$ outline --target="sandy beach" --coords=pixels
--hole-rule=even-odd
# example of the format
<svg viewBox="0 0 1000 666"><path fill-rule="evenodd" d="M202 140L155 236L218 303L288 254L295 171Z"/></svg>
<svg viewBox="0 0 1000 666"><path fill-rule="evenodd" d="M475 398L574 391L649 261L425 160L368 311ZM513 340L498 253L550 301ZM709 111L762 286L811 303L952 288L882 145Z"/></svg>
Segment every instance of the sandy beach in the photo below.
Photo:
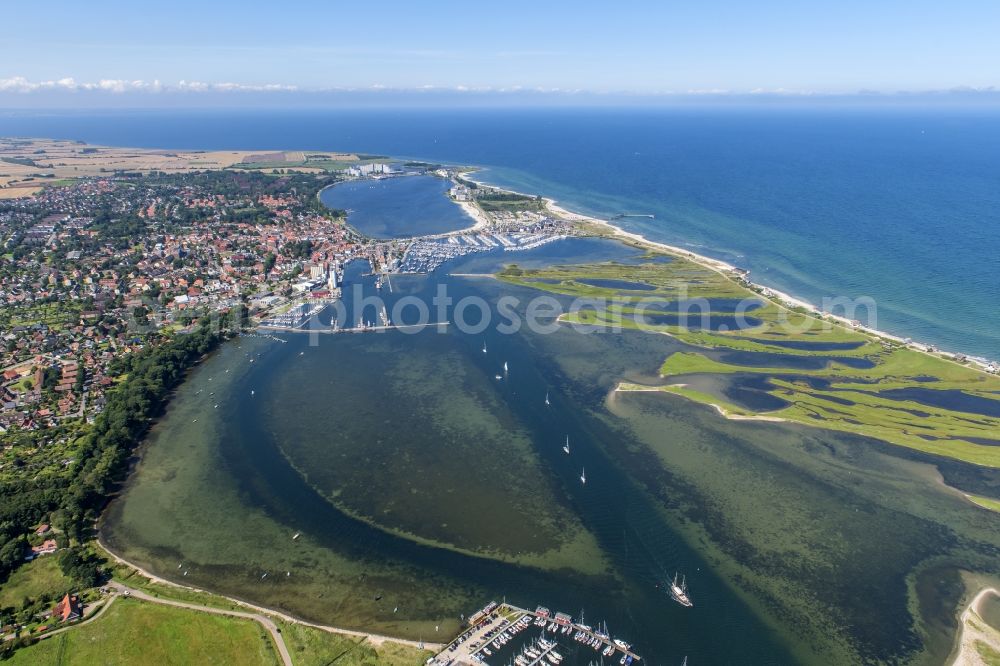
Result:
<svg viewBox="0 0 1000 666"><path fill-rule="evenodd" d="M719 415L729 420L737 421L788 422L785 418L763 414L746 415L733 413L716 403L709 402L704 404L710 407L714 408ZM618 393L659 393L672 394L668 391L664 391L662 387L634 388L626 388L620 381L611 392L612 396ZM675 384L669 386L684 387L687 384Z"/></svg>
<svg viewBox="0 0 1000 666"><path fill-rule="evenodd" d="M988 587L979 591L962 613L957 652L951 663L952 666L987 666L991 663L984 659L977 648L976 643L983 643L996 652L1000 654L1000 631L984 622L980 615L980 605L988 596L992 595L1000 597L1000 592L994 588Z"/></svg>
<svg viewBox="0 0 1000 666"><path fill-rule="evenodd" d="M824 312L814 304L769 286L747 280L746 284L766 298L785 308L800 308L808 311L819 318L836 323L853 331L864 333L874 338L906 345L912 349L958 363L955 359L959 354L942 350L931 351L934 347L899 335L858 324L840 315ZM554 215L570 221L596 225L606 229L614 237L685 258L704 267L721 273L731 278L738 269L729 263L700 254L684 248L651 240L640 234L627 231L606 220L570 211L551 198L543 197L547 209ZM995 360L971 357L966 360L973 365L959 364L991 375L989 367L998 365ZM537 196L536 194L521 192L473 179L466 173L465 178L481 186L525 196Z"/></svg>
<svg viewBox="0 0 1000 666"><path fill-rule="evenodd" d="M483 211L474 202L468 201L455 201L456 204L459 205L466 214L473 218L475 222L473 226L467 229L460 231L484 231L490 227L490 221Z"/></svg>

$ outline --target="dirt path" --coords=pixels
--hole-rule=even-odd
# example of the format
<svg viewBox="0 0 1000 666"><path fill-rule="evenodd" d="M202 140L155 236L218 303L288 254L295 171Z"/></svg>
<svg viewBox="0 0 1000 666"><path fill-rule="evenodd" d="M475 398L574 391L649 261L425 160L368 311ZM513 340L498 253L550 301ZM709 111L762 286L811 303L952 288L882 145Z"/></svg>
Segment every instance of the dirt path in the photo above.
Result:
<svg viewBox="0 0 1000 666"><path fill-rule="evenodd" d="M138 599L143 601L214 614L253 620L262 625L270 634L276 646L284 666L294 666L291 657L276 624L268 617L262 614L237 611L216 608L185 602L155 597L144 592L113 581L107 585L121 595Z"/></svg>
<svg viewBox="0 0 1000 666"><path fill-rule="evenodd" d="M179 584L157 576L115 554L102 542L98 539L97 544L115 561L133 569L153 582L164 585L212 595L248 609L256 613L278 618L285 622L307 626L340 635L363 638L376 647L388 642L438 652L445 648L445 644L416 641L381 635L373 633L318 624L295 618L284 613L198 588Z"/></svg>

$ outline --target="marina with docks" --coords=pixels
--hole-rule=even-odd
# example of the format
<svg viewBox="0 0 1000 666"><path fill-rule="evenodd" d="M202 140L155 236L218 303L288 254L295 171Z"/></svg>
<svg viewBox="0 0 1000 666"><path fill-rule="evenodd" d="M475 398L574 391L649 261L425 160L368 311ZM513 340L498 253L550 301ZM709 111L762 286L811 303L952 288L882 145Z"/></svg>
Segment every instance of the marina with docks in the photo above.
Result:
<svg viewBox="0 0 1000 666"><path fill-rule="evenodd" d="M641 659L629 643L611 636L606 628L594 628L562 612L552 612L542 605L532 611L506 603L491 602L468 619L468 628L429 661L429 665L449 666L453 664L513 664L517 666L557 666L581 663L618 663L623 666L630 666Z"/></svg>

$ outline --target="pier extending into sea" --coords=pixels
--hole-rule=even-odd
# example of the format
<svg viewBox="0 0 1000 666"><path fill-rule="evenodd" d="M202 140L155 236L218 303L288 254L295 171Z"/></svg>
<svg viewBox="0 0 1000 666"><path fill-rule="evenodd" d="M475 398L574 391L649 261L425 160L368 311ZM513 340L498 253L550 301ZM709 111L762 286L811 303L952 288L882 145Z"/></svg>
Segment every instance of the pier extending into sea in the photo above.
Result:
<svg viewBox="0 0 1000 666"><path fill-rule="evenodd" d="M366 333L393 330L402 330L413 331L431 327L445 327L450 325L449 321L423 323L376 325L352 327L336 327L332 326L312 327L300 327L265 325L258 326L258 330L313 334Z"/></svg>
<svg viewBox="0 0 1000 666"><path fill-rule="evenodd" d="M558 650L593 649L596 655L618 661L623 665L631 665L641 659L628 643L614 638L604 631L590 627L564 613L553 613L541 606L532 611L506 603L492 602L468 618L469 627L428 662L429 666L450 666L460 664L476 666L490 665L490 659L496 655L505 663L511 661L519 666L559 666L565 657ZM506 645L521 633L538 628L541 634L533 640L522 642L521 647L513 654L499 655ZM577 647L567 641L576 642Z"/></svg>

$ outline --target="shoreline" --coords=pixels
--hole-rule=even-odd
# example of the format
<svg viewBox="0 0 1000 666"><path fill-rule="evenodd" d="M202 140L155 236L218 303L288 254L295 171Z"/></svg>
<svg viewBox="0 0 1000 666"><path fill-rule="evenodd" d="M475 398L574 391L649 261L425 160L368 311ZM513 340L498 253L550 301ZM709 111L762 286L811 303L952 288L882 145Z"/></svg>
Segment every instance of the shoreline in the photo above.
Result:
<svg viewBox="0 0 1000 666"><path fill-rule="evenodd" d="M995 649L1000 650L1000 644L991 643L987 640L988 636L984 636L987 632L970 627L976 631L970 631L969 620L974 616L984 623L979 612L979 606L985 597L992 595L1000 598L1000 591L992 587L985 587L976 594L965 608L960 615L960 625L955 648L954 657L948 662L949 666L974 666L984 663L976 650L975 643L980 641L985 642ZM996 628L990 627L996 632Z"/></svg>
<svg viewBox="0 0 1000 666"><path fill-rule="evenodd" d="M488 218L485 214L474 202L466 201L456 201L452 199L453 203L457 204L466 214L474 220L474 226L452 232L447 235L469 232L477 232L488 228L491 224Z"/></svg>
<svg viewBox="0 0 1000 666"><path fill-rule="evenodd" d="M769 415L765 413L748 415L732 413L721 405L713 402L705 402L705 406L712 408L723 418L733 421L756 421L778 423L789 423L788 419ZM664 390L665 387L673 386L682 388L688 386L684 384L673 384L660 387L627 388L623 387L624 382L618 382L611 391L610 395L633 393L651 393L666 394L687 399L686 396Z"/></svg>
<svg viewBox="0 0 1000 666"><path fill-rule="evenodd" d="M984 357L966 355L959 352L950 352L913 339L863 325L855 325L848 318L832 313L824 312L813 303L770 286L746 280L745 284L749 289L787 309L801 307L820 320L831 320L850 330L903 345L912 350L931 355L986 374L995 375L989 368L1000 366L1000 361ZM554 198L523 192L477 180L466 174L465 178L481 186L524 196L541 196L547 210L572 222L593 224L608 229L612 237L685 258L704 267L722 274L729 279L734 279L730 274L741 270L725 261L712 258L681 247L651 240L639 233L627 231L607 220L569 210L560 205ZM956 361L957 356L964 356L969 365Z"/></svg>
<svg viewBox="0 0 1000 666"><path fill-rule="evenodd" d="M452 204L458 205L467 216L471 218L473 222L472 226L436 234L429 234L418 236L383 238L379 238L363 233L349 222L350 210L344 218L344 224L364 239L375 242L404 241L412 241L423 238L429 238L444 237L487 230L491 225L490 220L475 202L467 201L456 201L448 193L444 194ZM337 210L323 202L322 195L326 190L348 183L364 179L337 181L322 187L316 194L317 201L329 211ZM403 174L397 177L417 176L422 174ZM455 179L447 179L454 184Z"/></svg>
<svg viewBox="0 0 1000 666"><path fill-rule="evenodd" d="M174 582L157 575L122 557L105 544L100 535L94 540L99 548L118 564L131 568L152 583L208 595L225 600L231 603L281 620L288 623L311 627L330 633L366 639L372 646L380 646L386 642L400 644L419 649L424 649L436 652L444 648L446 644L417 641L368 632L320 624L301 619L280 611L208 590Z"/></svg>

